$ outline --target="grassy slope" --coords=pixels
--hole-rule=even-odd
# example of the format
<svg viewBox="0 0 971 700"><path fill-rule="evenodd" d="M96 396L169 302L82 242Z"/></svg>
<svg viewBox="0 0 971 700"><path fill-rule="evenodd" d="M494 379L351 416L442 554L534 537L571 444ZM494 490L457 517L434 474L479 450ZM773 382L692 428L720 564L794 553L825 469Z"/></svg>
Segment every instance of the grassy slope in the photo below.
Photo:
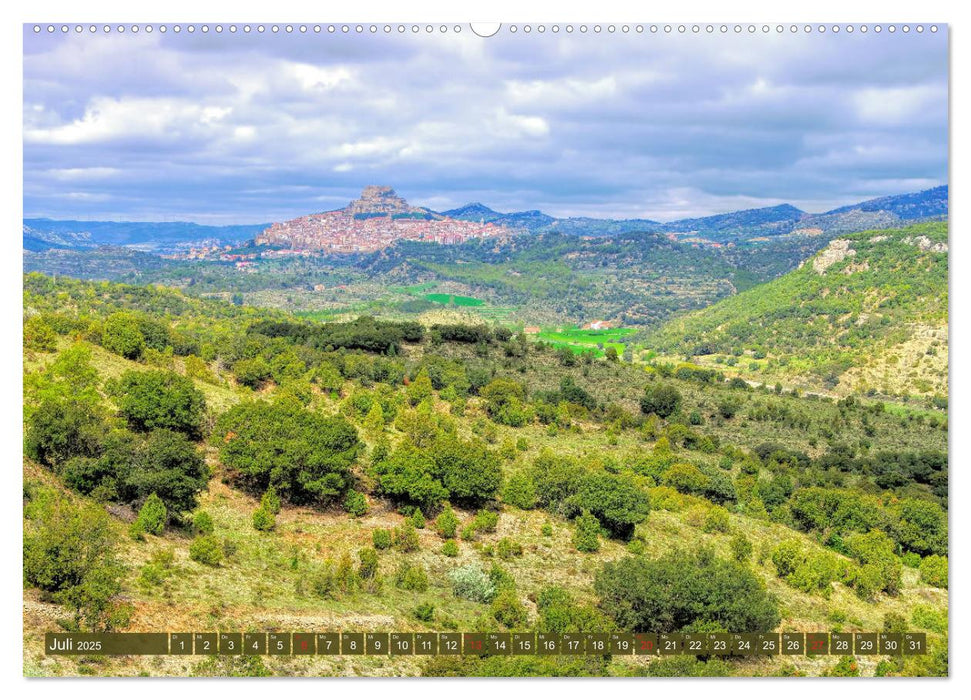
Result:
<svg viewBox="0 0 971 700"><path fill-rule="evenodd" d="M888 395L947 394L947 303L948 299L947 222L890 230L866 232L844 236L855 253L819 272L813 264L825 251L785 276L670 322L650 338L648 346L670 354L692 354L706 344L713 353L699 359L709 363L741 352L737 371L749 379L835 389L838 393L863 392L872 389ZM918 242L945 246L944 251L922 249ZM768 355L764 360L753 357L760 349ZM758 370L749 369L752 361L758 363Z"/></svg>

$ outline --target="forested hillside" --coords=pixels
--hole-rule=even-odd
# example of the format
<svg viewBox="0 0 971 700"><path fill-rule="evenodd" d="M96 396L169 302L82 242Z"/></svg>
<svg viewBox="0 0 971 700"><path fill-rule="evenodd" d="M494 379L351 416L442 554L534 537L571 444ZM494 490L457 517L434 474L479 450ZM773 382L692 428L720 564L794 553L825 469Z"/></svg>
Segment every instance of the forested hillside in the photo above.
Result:
<svg viewBox="0 0 971 700"><path fill-rule="evenodd" d="M674 319L648 338L648 345L663 353L689 354L708 364L719 364L753 381L802 385L847 393L878 393L889 396L917 395L946 397L948 388L948 263L947 222L845 235L830 242L826 248L789 274L696 312Z"/></svg>
<svg viewBox="0 0 971 700"><path fill-rule="evenodd" d="M322 675L338 674L411 675L940 675L947 674L947 414L853 397L836 400L753 387L691 363L636 365L555 349L499 326L373 320L320 324L276 312L189 297L166 288L85 282L29 274L24 277L24 673L50 675ZM931 653L917 657L650 658L646 657L235 657L52 657L39 652L45 631L98 630L539 631L926 631ZM939 243L940 232L928 227L883 240L852 239L858 257L879 274L885 258L912 272L908 247ZM831 281L854 279L835 261L821 277ZM910 297L900 293L885 313L908 308ZM936 253L921 251L930 281ZM916 299L925 299L924 286L911 284ZM817 274L810 263L795 276Z"/></svg>

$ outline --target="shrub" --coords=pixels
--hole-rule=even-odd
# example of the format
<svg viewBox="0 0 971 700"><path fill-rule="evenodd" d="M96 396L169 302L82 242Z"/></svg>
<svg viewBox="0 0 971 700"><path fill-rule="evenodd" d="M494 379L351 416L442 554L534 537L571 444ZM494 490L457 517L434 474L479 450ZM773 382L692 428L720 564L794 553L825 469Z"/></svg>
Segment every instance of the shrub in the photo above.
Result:
<svg viewBox="0 0 971 700"><path fill-rule="evenodd" d="M161 429L151 432L142 444L137 446L135 455L125 455L131 462L131 470L126 479L125 489L135 498L145 497L155 492L171 512L177 513L193 510L196 506L196 494L207 486L210 473L209 468L196 446L183 434Z"/></svg>
<svg viewBox="0 0 971 700"><path fill-rule="evenodd" d="M253 527L257 530L265 532L273 530L276 525L275 515L263 507L260 507L254 511L252 518Z"/></svg>
<svg viewBox="0 0 971 700"><path fill-rule="evenodd" d="M223 552L218 540L213 535L200 535L195 538L190 545L189 554L192 560L208 566L218 566L223 557Z"/></svg>
<svg viewBox="0 0 971 700"><path fill-rule="evenodd" d="M801 545L797 540L792 539L781 542L774 550L771 555L771 559L780 578L786 578L794 573L798 565L803 561L804 557Z"/></svg>
<svg viewBox="0 0 971 700"><path fill-rule="evenodd" d="M457 544L454 539L446 540L442 547L441 551L444 556L451 557L456 557L459 553L459 549Z"/></svg>
<svg viewBox="0 0 971 700"><path fill-rule="evenodd" d="M344 500L343 506L346 512L354 516L360 517L368 513L369 508L366 496L361 492L352 490L348 492Z"/></svg>
<svg viewBox="0 0 971 700"><path fill-rule="evenodd" d="M109 351L122 356L128 359L135 360L139 358L145 348L145 339L141 331L138 318L130 313L120 312L111 315L106 319L102 331L101 341L104 348Z"/></svg>
<svg viewBox="0 0 971 700"><path fill-rule="evenodd" d="M243 402L232 407L219 419L217 433L222 441L220 456L224 464L237 472L243 485L258 492L273 486L279 494L292 502L305 503L330 500L343 493L349 481L350 467L356 459L361 448L356 431L342 416L329 417L306 409L293 400L281 399L274 403L258 402Z"/></svg>
<svg viewBox="0 0 971 700"><path fill-rule="evenodd" d="M496 620L508 628L512 628L524 625L527 619L527 612L525 607L514 590L507 589L498 593L493 600L491 606L491 613Z"/></svg>
<svg viewBox="0 0 971 700"><path fill-rule="evenodd" d="M566 500L566 515L571 516L587 511L596 517L599 522L612 536L627 539L632 536L636 525L645 520L650 512L650 503L646 493L631 482L628 477L606 473L586 475L579 479L577 492Z"/></svg>
<svg viewBox="0 0 971 700"><path fill-rule="evenodd" d="M491 602L495 595L495 588L489 576L478 567L474 565L466 565L452 570L449 574L449 578L454 595L474 602L487 603Z"/></svg>
<svg viewBox="0 0 971 700"><path fill-rule="evenodd" d="M420 540L416 529L413 523L406 519L403 524L393 530L393 546L398 550L402 552L410 552L417 551L420 547Z"/></svg>
<svg viewBox="0 0 971 700"><path fill-rule="evenodd" d="M526 404L526 388L521 384L510 379L498 378L481 388L479 393L486 402L486 409L490 417L497 423L517 427L523 426L532 418Z"/></svg>
<svg viewBox="0 0 971 700"><path fill-rule="evenodd" d="M344 551L334 573L334 583L337 590L341 593L346 594L354 592L359 586L361 582L357 573L354 569L350 555Z"/></svg>
<svg viewBox="0 0 971 700"><path fill-rule="evenodd" d="M575 519L575 530L573 538L574 547L579 551L584 552L597 552L600 548L600 541L601 527L597 518L588 511L585 511Z"/></svg>
<svg viewBox="0 0 971 700"><path fill-rule="evenodd" d="M193 517L192 523L193 529L197 534L209 535L213 533L214 529L214 521L207 511L198 511Z"/></svg>
<svg viewBox="0 0 971 700"><path fill-rule="evenodd" d="M180 432L194 439L200 437L202 422L206 407L204 396L195 386L192 380L170 371L159 370L125 372L119 380L115 392L120 413L133 431L146 432L157 429L164 429Z"/></svg>
<svg viewBox="0 0 971 700"><path fill-rule="evenodd" d="M377 577L379 566L379 559L376 549L370 548L363 548L358 552L359 561L358 576L364 580L371 580Z"/></svg>
<svg viewBox="0 0 971 700"><path fill-rule="evenodd" d="M25 585L38 588L51 595L54 600L73 611L75 624L94 632L108 631L126 625L132 609L120 600L125 569L116 555L118 541L109 517L102 508L95 506L80 508L53 492L28 503L24 508L23 577Z"/></svg>
<svg viewBox="0 0 971 700"><path fill-rule="evenodd" d="M412 525L417 529L424 529L426 525L426 521L424 516L420 508L416 508L409 518Z"/></svg>
<svg viewBox="0 0 971 700"><path fill-rule="evenodd" d="M624 629L634 632L676 632L689 626L712 625L730 632L751 632L775 629L780 621L777 601L765 588L757 576L737 562L718 559L711 550L701 549L694 552L675 551L653 560L642 557L628 557L605 565L595 576L595 589L600 598L600 607Z"/></svg>
<svg viewBox="0 0 971 700"><path fill-rule="evenodd" d="M499 516L497 512L483 509L477 512L472 522L472 526L476 531L483 532L495 532L498 524Z"/></svg>
<svg viewBox="0 0 971 700"><path fill-rule="evenodd" d="M661 418L668 418L677 411L682 401L681 393L672 385L663 383L649 385L640 401L641 410L645 414L655 414Z"/></svg>
<svg viewBox="0 0 971 700"><path fill-rule="evenodd" d="M440 537L447 539L454 538L456 533L459 522L454 510L447 504L443 511L440 513L435 522L436 529Z"/></svg>
<svg viewBox="0 0 971 700"><path fill-rule="evenodd" d="M864 597L869 597L876 590L883 591L894 596L900 589L902 577L902 564L896 555L894 542L882 532L875 530L865 534L856 534L848 536L844 540L848 553L862 565L858 579L857 591Z"/></svg>
<svg viewBox="0 0 971 700"><path fill-rule="evenodd" d="M586 471L570 457L558 455L545 448L542 453L536 458L530 470L529 474L535 485L538 505L550 511L562 513L565 509L565 504L568 498L576 492L579 483Z"/></svg>
<svg viewBox="0 0 971 700"><path fill-rule="evenodd" d="M375 550L382 550L389 549L392 545L392 534L390 530L386 529L377 529L372 532L372 540Z"/></svg>
<svg viewBox="0 0 971 700"><path fill-rule="evenodd" d="M373 469L382 492L391 497L433 509L447 498L457 503L480 504L492 498L500 489L502 476L500 460L497 454L489 449L481 439L465 441L451 434L435 435L439 428L432 423L428 427L428 435L420 438L421 445L416 444L414 435L381 460L376 460Z"/></svg>
<svg viewBox="0 0 971 700"><path fill-rule="evenodd" d="M921 581L927 584L935 587L948 589L948 558L937 555L930 555L922 560L919 568Z"/></svg>
<svg viewBox="0 0 971 700"><path fill-rule="evenodd" d="M551 524L547 522L542 525L541 530L541 534L545 537L551 537L553 534L553 528Z"/></svg>
<svg viewBox="0 0 971 700"><path fill-rule="evenodd" d="M261 498L261 507L274 515L279 513L281 509L281 500L275 489L271 485L263 494Z"/></svg>
<svg viewBox="0 0 971 700"><path fill-rule="evenodd" d="M139 511L136 522L140 531L158 536L162 534L167 523L168 515L165 505L159 497L153 492L146 500L142 507Z"/></svg>
<svg viewBox="0 0 971 700"><path fill-rule="evenodd" d="M272 370L270 366L261 355L251 359L242 359L236 362L233 367L233 371L239 384L255 389L259 389L272 375Z"/></svg>
<svg viewBox="0 0 971 700"><path fill-rule="evenodd" d="M90 403L71 399L45 399L31 415L25 441L25 451L28 456L45 466L56 469L74 457L95 458L99 456L106 431L103 417L100 410Z"/></svg>
<svg viewBox="0 0 971 700"><path fill-rule="evenodd" d="M854 657L850 656L842 656L834 666L825 672L825 676L836 677L857 677L860 675L858 663Z"/></svg>
<svg viewBox="0 0 971 700"><path fill-rule="evenodd" d="M426 367L422 367L415 379L411 382L407 388L407 392L409 402L412 406L416 406L425 400L433 396L433 386Z"/></svg>
<svg viewBox="0 0 971 700"><path fill-rule="evenodd" d="M518 472L510 477L503 490L502 497L503 501L507 504L524 510L528 510L534 508L536 504L536 488L534 483L527 473L523 472Z"/></svg>
<svg viewBox="0 0 971 700"><path fill-rule="evenodd" d="M702 529L707 533L712 533L716 532L725 533L729 531L730 527L730 521L728 511L718 505L708 509L705 515Z"/></svg>
<svg viewBox="0 0 971 700"><path fill-rule="evenodd" d="M730 547L734 559L740 563L745 563L750 560L753 552L753 546L750 540L743 534L739 532L730 540Z"/></svg>
<svg viewBox="0 0 971 700"><path fill-rule="evenodd" d="M429 582L428 575L423 566L407 562L403 562L398 567L395 573L394 580L395 586L400 589L416 592L425 592L428 588Z"/></svg>
<svg viewBox="0 0 971 700"><path fill-rule="evenodd" d="M434 618L435 606L430 603L422 603L415 607L412 612L413 616L418 620L424 622L431 622Z"/></svg>
<svg viewBox="0 0 971 700"><path fill-rule="evenodd" d="M566 589L556 586L550 586L541 590L537 596L536 603L539 616L538 631L556 633L595 632L600 633L612 631L614 625L601 612L590 606L576 604L571 595Z"/></svg>
<svg viewBox="0 0 971 700"><path fill-rule="evenodd" d="M41 352L52 352L56 350L57 346L57 335L52 327L40 317L35 316L26 320L23 325L23 337L24 347Z"/></svg>

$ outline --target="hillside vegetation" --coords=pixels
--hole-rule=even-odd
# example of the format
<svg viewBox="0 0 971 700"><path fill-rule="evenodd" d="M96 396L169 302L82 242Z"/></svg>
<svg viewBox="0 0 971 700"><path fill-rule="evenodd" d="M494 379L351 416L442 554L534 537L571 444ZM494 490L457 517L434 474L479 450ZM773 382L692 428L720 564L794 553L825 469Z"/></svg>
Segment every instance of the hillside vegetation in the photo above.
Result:
<svg viewBox="0 0 971 700"><path fill-rule="evenodd" d="M793 271L777 279L671 321L649 337L647 345L662 353L692 356L708 365L718 364L748 380L831 390L840 394L867 393L894 396L916 395L946 397L948 376L948 284L947 223L943 222L851 234L832 240L827 247Z"/></svg>
<svg viewBox="0 0 971 700"><path fill-rule="evenodd" d="M24 276L24 671L35 675L947 675L947 414L854 397L837 400L751 386L694 363L636 365L534 342L499 326L360 319L322 324L277 312L195 298L167 288L76 281L31 274ZM47 657L41 652L44 632L66 630L411 631L924 631L931 653L918 657L785 657L757 658L537 657Z"/></svg>

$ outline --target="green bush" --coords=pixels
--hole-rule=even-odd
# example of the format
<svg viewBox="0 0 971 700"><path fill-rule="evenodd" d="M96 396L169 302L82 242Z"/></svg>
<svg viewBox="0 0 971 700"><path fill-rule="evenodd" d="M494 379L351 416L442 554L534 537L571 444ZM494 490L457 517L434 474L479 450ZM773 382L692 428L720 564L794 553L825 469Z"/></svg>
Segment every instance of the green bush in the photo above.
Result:
<svg viewBox="0 0 971 700"><path fill-rule="evenodd" d="M146 432L157 429L165 429L183 433L194 439L199 439L206 406L204 396L195 386L192 380L170 371L160 370L124 372L114 391L121 416L125 419L132 430Z"/></svg>
<svg viewBox="0 0 971 700"><path fill-rule="evenodd" d="M751 542L743 533L739 532L733 536L730 542L730 548L734 559L740 563L747 563L751 558L753 551L753 546Z"/></svg>
<svg viewBox="0 0 971 700"><path fill-rule="evenodd" d="M80 508L53 492L46 492L26 503L23 546L23 576L25 585L38 588L73 612L75 624L95 633L126 626L132 607L121 600L122 582L126 572L117 555L118 542L110 519L101 507L93 506Z"/></svg>
<svg viewBox="0 0 971 700"><path fill-rule="evenodd" d="M709 549L701 549L694 552L675 551L653 560L642 557L629 557L605 564L595 577L595 589L600 598L600 607L624 629L633 632L676 632L690 626L709 625L731 632L752 632L775 629L781 620L776 599L765 588L760 579L747 568L736 562L720 559Z"/></svg>
<svg viewBox="0 0 971 700"><path fill-rule="evenodd" d="M573 538L573 545L578 551L585 552L597 552L600 548L600 541L601 527L597 518L588 511L585 511L575 519L575 530Z"/></svg>
<svg viewBox="0 0 971 700"><path fill-rule="evenodd" d="M405 520L400 526L394 529L393 534L393 546L398 550L402 552L410 552L417 551L420 547L420 539L414 524L409 520Z"/></svg>
<svg viewBox="0 0 971 700"><path fill-rule="evenodd" d="M586 510L596 517L599 522L611 536L627 540L633 535L635 527L646 519L650 511L650 504L647 493L632 483L629 477L606 473L586 474L578 480L576 492L565 500L565 513L569 518Z"/></svg>
<svg viewBox="0 0 971 700"><path fill-rule="evenodd" d="M641 410L645 414L655 414L661 418L668 418L677 411L683 401L680 393L673 385L664 383L657 383L649 385L640 401Z"/></svg>
<svg viewBox="0 0 971 700"><path fill-rule="evenodd" d="M374 462L373 471L382 493L394 499L420 505L429 509L435 508L444 500L471 505L481 504L489 500L498 492L502 482L500 457L480 439L463 440L450 433L436 434L439 428L429 419L425 437L412 435L387 456Z"/></svg>
<svg viewBox="0 0 971 700"><path fill-rule="evenodd" d="M263 494L261 498L261 507L275 515L279 513L282 507L281 500L275 489L271 485Z"/></svg>
<svg viewBox="0 0 971 700"><path fill-rule="evenodd" d="M435 607L432 603L421 603L413 609L412 614L417 620L424 622L430 622L434 619Z"/></svg>
<svg viewBox="0 0 971 700"><path fill-rule="evenodd" d="M223 551L218 540L213 535L199 535L191 542L189 551L190 559L199 563L209 566L218 566L223 558Z"/></svg>
<svg viewBox="0 0 971 700"><path fill-rule="evenodd" d="M454 539L450 539L445 541L442 547L441 551L444 556L451 557L456 557L459 553L459 549L457 544Z"/></svg>
<svg viewBox="0 0 971 700"><path fill-rule="evenodd" d="M266 381L272 377L272 370L270 366L261 355L251 359L242 359L236 362L232 369L237 381L242 385L255 389L261 388Z"/></svg>
<svg viewBox="0 0 971 700"><path fill-rule="evenodd" d="M523 472L518 472L510 477L505 486L502 493L502 499L507 504L524 510L528 510L534 508L536 504L536 488L534 483L527 473Z"/></svg>
<svg viewBox="0 0 971 700"><path fill-rule="evenodd" d="M361 492L352 490L348 492L344 500L343 506L346 512L356 517L360 517L366 515L369 509L368 503L365 495Z"/></svg>
<svg viewBox="0 0 971 700"><path fill-rule="evenodd" d="M24 347L41 352L54 352L57 348L57 335L53 328L40 317L35 316L26 320L23 325L23 337Z"/></svg>
<svg viewBox="0 0 971 700"><path fill-rule="evenodd" d="M136 521L141 532L156 535L161 535L164 530L168 520L168 513L164 503L154 492L147 499L139 511Z"/></svg>
<svg viewBox="0 0 971 700"><path fill-rule="evenodd" d="M551 524L547 522L542 525L541 530L541 534L545 537L551 537L553 534L553 528Z"/></svg>
<svg viewBox="0 0 971 700"><path fill-rule="evenodd" d="M493 600L491 606L491 613L496 620L508 628L514 628L519 627L525 624L527 620L527 611L525 607L514 590L506 589L498 593Z"/></svg>
<svg viewBox="0 0 971 700"><path fill-rule="evenodd" d="M220 417L216 432L221 442L220 456L223 464L238 473L243 486L258 493L272 487L282 496L295 503L306 503L331 500L344 493L349 481L350 467L355 461L361 448L356 431L342 416L329 417L303 407L293 400L281 399L274 403L259 401L238 403Z"/></svg>
<svg viewBox="0 0 971 700"><path fill-rule="evenodd" d="M106 350L132 360L139 359L146 346L145 339L141 331L138 318L133 314L125 312L119 312L111 315L107 318L102 329L101 342Z"/></svg>
<svg viewBox="0 0 971 700"><path fill-rule="evenodd" d="M931 586L948 589L948 558L937 555L931 555L926 557L921 561L919 569L921 581Z"/></svg>
<svg viewBox="0 0 971 700"><path fill-rule="evenodd" d="M858 593L865 598L869 597L876 591L882 591L894 596L899 592L902 580L902 563L895 553L895 544L887 535L879 531L875 530L865 534L854 534L845 538L844 543L849 554L861 564L857 588Z"/></svg>
<svg viewBox="0 0 971 700"><path fill-rule="evenodd" d="M558 633L594 632L601 633L612 631L615 627L612 622L593 606L576 604L571 594L564 588L557 586L549 586L540 591L536 600L537 610L539 615L538 630L543 632Z"/></svg>
<svg viewBox="0 0 971 700"><path fill-rule="evenodd" d="M358 552L359 562L358 575L363 580L371 580L376 578L379 568L379 558L376 549L370 548L363 548Z"/></svg>
<svg viewBox="0 0 971 700"><path fill-rule="evenodd" d="M395 573L394 580L395 586L399 589L416 592L425 592L428 588L429 582L428 575L423 566L409 562L402 562L398 567Z"/></svg>
<svg viewBox="0 0 971 700"><path fill-rule="evenodd" d="M476 602L485 603L491 602L496 593L495 587L488 575L475 565L465 565L452 570L448 576L455 596Z"/></svg>
<svg viewBox="0 0 971 700"><path fill-rule="evenodd" d="M426 521L420 507L415 509L409 519L412 525L417 529L424 529L426 525Z"/></svg>
<svg viewBox="0 0 971 700"><path fill-rule="evenodd" d="M476 532L495 532L498 524L499 516L497 512L483 509L477 512L472 521L472 526Z"/></svg>
<svg viewBox="0 0 971 700"><path fill-rule="evenodd" d="M860 675L859 666L855 658L851 656L842 656L834 666L825 672L825 675L831 677L857 677Z"/></svg>
<svg viewBox="0 0 971 700"><path fill-rule="evenodd" d="M730 528L730 521L728 512L723 507L715 506L708 509L705 515L702 529L707 533L727 533Z"/></svg>
<svg viewBox="0 0 971 700"><path fill-rule="evenodd" d="M372 540L375 550L382 550L389 549L392 545L392 534L390 530L378 528L372 532Z"/></svg>
<svg viewBox="0 0 971 700"><path fill-rule="evenodd" d="M91 403L66 398L62 399L45 399L30 416L25 442L25 451L28 456L45 466L57 469L73 457L95 458L100 455L106 432L104 418L100 409Z"/></svg>
<svg viewBox="0 0 971 700"><path fill-rule="evenodd" d="M273 530L276 526L276 519L273 513L261 506L261 507L255 510L252 517L253 526L256 530L266 532Z"/></svg>
<svg viewBox="0 0 971 700"><path fill-rule="evenodd" d="M446 506L436 519L435 524L439 536L445 539L450 539L455 537L459 521L454 511L450 506Z"/></svg>
<svg viewBox="0 0 971 700"><path fill-rule="evenodd" d="M125 454L123 458L131 460L131 469L126 478L126 488L130 490L133 498L145 497L154 492L159 496L171 513L190 511L196 507L196 495L207 486L210 475L209 468L197 447L183 434L160 429L152 431L141 445L136 445L136 453L131 456Z"/></svg>
<svg viewBox="0 0 971 700"><path fill-rule="evenodd" d="M193 529L196 534L211 535L214 531L214 521L207 511L199 511L193 516L192 525Z"/></svg>

